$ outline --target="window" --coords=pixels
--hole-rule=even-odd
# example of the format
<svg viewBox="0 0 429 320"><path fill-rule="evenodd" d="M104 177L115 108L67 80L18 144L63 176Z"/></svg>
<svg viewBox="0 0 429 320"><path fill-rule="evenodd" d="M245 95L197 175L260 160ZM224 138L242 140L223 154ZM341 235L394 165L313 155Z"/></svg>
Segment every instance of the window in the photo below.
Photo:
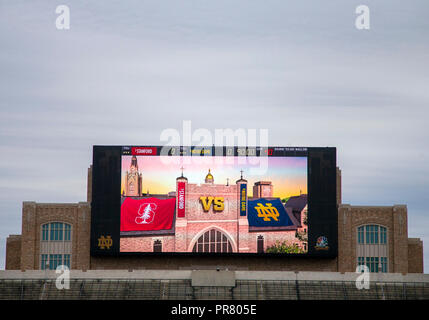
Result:
<svg viewBox="0 0 429 320"><path fill-rule="evenodd" d="M56 266L62 265L62 255L60 254L50 254L49 257L49 268L50 270L54 270L58 267Z"/></svg>
<svg viewBox="0 0 429 320"><path fill-rule="evenodd" d="M380 272L387 273L388 266L387 263L387 257L362 257L361 255L358 259L357 264L358 266L362 265L366 265L368 268L370 273L371 272L376 273Z"/></svg>
<svg viewBox="0 0 429 320"><path fill-rule="evenodd" d="M66 241L70 241L71 239L71 225L67 224L64 224L65 228L64 240Z"/></svg>
<svg viewBox="0 0 429 320"><path fill-rule="evenodd" d="M71 225L66 223L58 222L51 222L53 223L44 224L42 227L42 237L41 237L43 241L71 241Z"/></svg>
<svg viewBox="0 0 429 320"><path fill-rule="evenodd" d="M211 229L199 237L193 248L192 252L218 252L216 253L225 252L233 252L231 244L226 235L219 231L214 229Z"/></svg>
<svg viewBox="0 0 429 320"><path fill-rule="evenodd" d="M64 258L63 264L69 268L70 270L70 254L66 254L65 253Z"/></svg>
<svg viewBox="0 0 429 320"><path fill-rule="evenodd" d="M366 265L370 272L388 272L387 255L388 257L387 228L380 225L371 224L357 227L357 250L356 254L357 258L357 266Z"/></svg>
<svg viewBox="0 0 429 320"><path fill-rule="evenodd" d="M154 240L153 248L153 252L162 252L162 244L161 240L156 240L155 242Z"/></svg>
<svg viewBox="0 0 429 320"><path fill-rule="evenodd" d="M59 254L42 254L41 257L41 270L45 270L47 269L52 270L56 270L57 267L61 265L65 265L66 266L70 269L70 261L71 255L69 254L63 254L65 255Z"/></svg>
<svg viewBox="0 0 429 320"><path fill-rule="evenodd" d="M261 234L259 237L258 235L257 242L257 253L264 253L264 238Z"/></svg>
<svg viewBox="0 0 429 320"><path fill-rule="evenodd" d="M377 257L366 257L366 265L368 268L370 272L375 273L373 272L377 273L379 268L379 258Z"/></svg>
<svg viewBox="0 0 429 320"><path fill-rule="evenodd" d="M366 228L366 244L378 244L378 236L379 234L378 225L367 225Z"/></svg>
<svg viewBox="0 0 429 320"><path fill-rule="evenodd" d="M72 240L72 226L69 224L61 222L52 222L41 225L40 246L40 268L43 270L47 269L54 270L58 266L63 264L70 268L71 268Z"/></svg>
<svg viewBox="0 0 429 320"><path fill-rule="evenodd" d="M363 244L364 242L364 227L362 226L358 228L358 242L359 244Z"/></svg>
<svg viewBox="0 0 429 320"><path fill-rule="evenodd" d="M45 270L48 264L48 255L46 254L42 254L41 257L41 270Z"/></svg>
<svg viewBox="0 0 429 320"><path fill-rule="evenodd" d="M42 239L43 241L47 241L49 238L49 224L46 224L42 226Z"/></svg>
<svg viewBox="0 0 429 320"><path fill-rule="evenodd" d="M58 240L56 239L58 236L57 223L51 223L50 228L50 236L49 240L53 241L54 240Z"/></svg>
<svg viewBox="0 0 429 320"><path fill-rule="evenodd" d="M387 229L384 227L380 226L380 243L382 244L386 244L387 242Z"/></svg>
<svg viewBox="0 0 429 320"><path fill-rule="evenodd" d="M358 266L365 265L365 258L363 257L358 257Z"/></svg>
<svg viewBox="0 0 429 320"><path fill-rule="evenodd" d="M381 257L381 272L386 273L387 271L387 257Z"/></svg>
<svg viewBox="0 0 429 320"><path fill-rule="evenodd" d="M363 227L359 227L358 230L358 243L365 243L364 239L365 239L363 235L364 235L364 232Z"/></svg>
<svg viewBox="0 0 429 320"><path fill-rule="evenodd" d="M382 226L376 225L367 225L365 226L361 226L357 228L358 245L359 244L387 244L387 228Z"/></svg>

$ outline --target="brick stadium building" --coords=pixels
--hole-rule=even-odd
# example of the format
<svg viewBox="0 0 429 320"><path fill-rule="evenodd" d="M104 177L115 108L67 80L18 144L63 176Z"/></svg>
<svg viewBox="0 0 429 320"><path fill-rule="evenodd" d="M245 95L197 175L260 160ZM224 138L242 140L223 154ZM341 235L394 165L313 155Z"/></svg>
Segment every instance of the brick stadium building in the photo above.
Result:
<svg viewBox="0 0 429 320"><path fill-rule="evenodd" d="M230 270L269 271L311 271L354 272L358 264L366 264L372 272L403 273L423 273L423 244L420 239L408 238L407 209L406 205L380 206L354 206L341 203L341 171L337 169L338 237L338 258L290 257L274 258L255 256L201 256L197 257L187 256L124 256L117 257L107 256L90 256L91 211L90 204L92 185L92 166L88 171L88 179L87 202L71 203L48 203L24 202L22 214L22 235L9 235L6 246L6 270L41 270L49 261L53 267L60 263L67 264L73 269L87 270L118 269L126 270L135 269L174 269L178 270L226 268ZM149 237L150 245L156 249L158 237ZM264 182L254 186L255 194L264 186ZM257 246L256 237L251 244ZM178 223L177 228L185 227Z"/></svg>

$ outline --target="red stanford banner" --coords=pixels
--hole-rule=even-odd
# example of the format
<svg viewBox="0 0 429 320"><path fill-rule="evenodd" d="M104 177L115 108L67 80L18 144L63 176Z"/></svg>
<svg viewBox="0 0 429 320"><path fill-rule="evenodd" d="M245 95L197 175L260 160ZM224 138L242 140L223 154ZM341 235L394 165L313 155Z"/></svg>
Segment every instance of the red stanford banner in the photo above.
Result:
<svg viewBox="0 0 429 320"><path fill-rule="evenodd" d="M186 193L185 186L185 182L178 182L177 190L178 190L177 194L178 204L178 210L177 208L178 213L178 217L181 218L185 217L185 191Z"/></svg>
<svg viewBox="0 0 429 320"><path fill-rule="evenodd" d="M172 227L175 209L175 198L173 198L162 200L155 198L150 198L137 200L130 198L126 198L121 206L121 224L120 231L147 231L166 230L170 230Z"/></svg>

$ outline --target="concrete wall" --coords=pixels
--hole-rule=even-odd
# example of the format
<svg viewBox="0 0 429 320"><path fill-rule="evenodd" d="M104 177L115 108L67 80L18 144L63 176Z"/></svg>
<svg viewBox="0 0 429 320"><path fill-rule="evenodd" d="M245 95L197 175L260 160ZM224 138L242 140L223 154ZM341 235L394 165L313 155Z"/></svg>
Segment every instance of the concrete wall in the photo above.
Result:
<svg viewBox="0 0 429 320"><path fill-rule="evenodd" d="M205 273L197 270L140 270L136 271L120 270L106 270L102 271L92 270L84 271L72 270L69 275L73 279L171 279L197 279L202 283L206 277L208 283L217 283L209 278L223 278L229 285L232 279L239 280L253 280L278 281L282 280L315 281L355 281L360 274L354 273L322 272L281 272L259 271L209 271ZM429 283L429 274L409 274L405 275L396 273L380 273L370 275L370 281L375 282L406 282ZM7 279L54 279L59 276L54 271L44 271L34 270L30 271L6 270L8 271L0 270L0 280ZM222 284L222 279L216 282Z"/></svg>

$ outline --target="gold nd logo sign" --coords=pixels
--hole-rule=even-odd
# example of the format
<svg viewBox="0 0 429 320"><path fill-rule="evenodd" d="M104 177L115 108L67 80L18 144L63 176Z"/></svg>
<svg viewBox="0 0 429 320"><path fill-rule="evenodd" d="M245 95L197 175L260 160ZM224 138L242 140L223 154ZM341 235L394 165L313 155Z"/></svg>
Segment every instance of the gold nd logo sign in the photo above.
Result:
<svg viewBox="0 0 429 320"><path fill-rule="evenodd" d="M262 219L265 221L271 221L271 218L275 220L276 221L278 221L279 213L277 209L278 208L273 207L271 203L266 203L266 206L260 203L258 203L258 205L254 207L257 211L258 213L258 217L264 218Z"/></svg>
<svg viewBox="0 0 429 320"><path fill-rule="evenodd" d="M216 197L208 196L210 197L202 196L201 195L200 200L204 211L207 212L209 211L211 206L213 206L213 210L217 212L223 211L224 209L224 198L222 197Z"/></svg>
<svg viewBox="0 0 429 320"><path fill-rule="evenodd" d="M101 235L98 239L98 247L103 250L107 248L108 250L112 246L113 242L110 235L106 237L102 236Z"/></svg>

